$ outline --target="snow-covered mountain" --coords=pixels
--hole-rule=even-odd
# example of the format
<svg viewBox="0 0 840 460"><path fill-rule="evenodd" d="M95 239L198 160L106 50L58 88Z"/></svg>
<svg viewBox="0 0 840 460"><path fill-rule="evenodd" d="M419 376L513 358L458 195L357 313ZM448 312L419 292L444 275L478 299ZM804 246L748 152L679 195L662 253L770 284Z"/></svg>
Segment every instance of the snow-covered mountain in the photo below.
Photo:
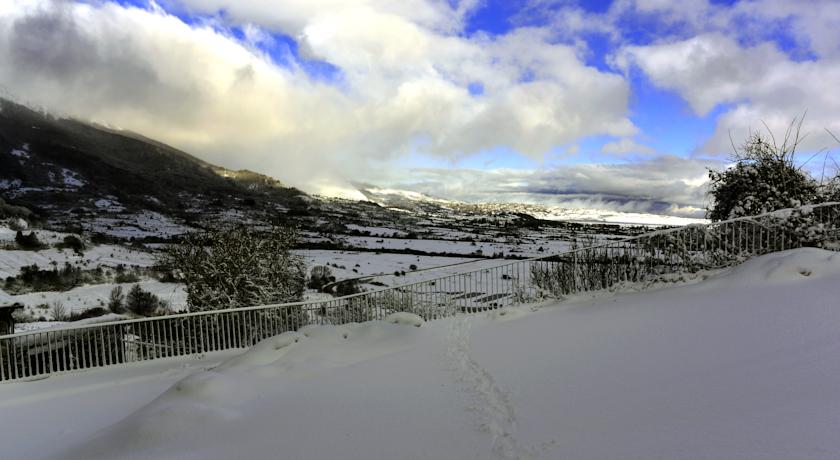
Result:
<svg viewBox="0 0 840 460"><path fill-rule="evenodd" d="M474 205L473 206L488 213L499 212L528 214L538 219L556 221L564 221L594 223L626 224L631 225L663 225L676 226L708 222L704 219L683 217L646 213L635 213L593 208L572 208L559 206L513 203L487 203Z"/></svg>
<svg viewBox="0 0 840 460"><path fill-rule="evenodd" d="M500 215L505 214L525 214L540 220L637 225L684 225L707 222L705 219L682 217L648 213L636 213L594 208L577 208L549 205L508 202L484 203L472 203L435 197L414 191L360 185L358 189L367 199L384 207L414 211L439 207L474 214Z"/></svg>

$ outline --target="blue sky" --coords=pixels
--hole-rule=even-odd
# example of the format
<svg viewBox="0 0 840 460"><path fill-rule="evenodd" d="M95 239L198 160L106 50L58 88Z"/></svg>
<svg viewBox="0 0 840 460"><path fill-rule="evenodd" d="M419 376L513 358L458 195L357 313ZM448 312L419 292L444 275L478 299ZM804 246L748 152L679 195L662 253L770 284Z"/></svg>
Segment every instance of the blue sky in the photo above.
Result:
<svg viewBox="0 0 840 460"><path fill-rule="evenodd" d="M311 192L352 197L357 183L412 190L465 201L524 201L699 216L706 201L703 179L708 168L724 167L731 150L730 139L737 141L765 125L777 134L807 109L805 153L838 147L823 129L840 132L840 105L831 82L840 81L840 9L831 0L812 0L806 9L784 0L666 2L658 0L581 1L569 0L286 0L275 2L260 0L129 0L109 1L7 0L0 6L0 21L7 46L0 50L0 85L22 99L65 113L141 132L227 167L255 169Z"/></svg>

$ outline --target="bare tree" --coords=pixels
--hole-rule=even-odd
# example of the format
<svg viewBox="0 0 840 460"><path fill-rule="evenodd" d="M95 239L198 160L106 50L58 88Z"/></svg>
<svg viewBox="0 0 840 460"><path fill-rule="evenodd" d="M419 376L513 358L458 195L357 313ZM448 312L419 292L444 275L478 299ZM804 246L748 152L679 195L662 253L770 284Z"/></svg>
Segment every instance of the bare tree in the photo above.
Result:
<svg viewBox="0 0 840 460"><path fill-rule="evenodd" d="M124 302L125 298L123 291L122 286L116 286L110 291L109 295L109 299L108 306L111 312L118 314L123 313L125 310Z"/></svg>

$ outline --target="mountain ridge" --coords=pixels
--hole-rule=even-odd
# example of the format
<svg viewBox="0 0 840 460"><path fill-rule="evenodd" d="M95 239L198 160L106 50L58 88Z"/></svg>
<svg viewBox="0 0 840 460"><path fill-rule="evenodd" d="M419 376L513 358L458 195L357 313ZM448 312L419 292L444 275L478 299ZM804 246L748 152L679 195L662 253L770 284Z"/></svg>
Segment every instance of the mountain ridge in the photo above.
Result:
<svg viewBox="0 0 840 460"><path fill-rule="evenodd" d="M278 203L286 207L300 206L299 198L304 195L302 191L286 186L274 178L248 170L233 170L210 163L166 144L130 131L119 130L70 118L62 118L39 112L6 99L0 99L0 192L9 202L32 209L40 214L50 214L48 210L68 212L75 206L92 203L99 199L113 197L122 204L158 208L169 213L176 213L183 209L185 201L200 197L212 202L227 200L229 204L250 204L260 200Z"/></svg>

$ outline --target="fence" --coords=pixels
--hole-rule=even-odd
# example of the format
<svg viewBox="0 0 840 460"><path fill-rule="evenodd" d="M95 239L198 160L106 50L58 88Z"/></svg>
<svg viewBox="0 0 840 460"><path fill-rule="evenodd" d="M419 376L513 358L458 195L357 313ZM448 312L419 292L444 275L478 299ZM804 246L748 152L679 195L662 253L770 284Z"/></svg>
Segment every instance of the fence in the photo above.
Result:
<svg viewBox="0 0 840 460"><path fill-rule="evenodd" d="M251 307L216 311L189 313L29 332L0 336L0 381L35 377L60 372L248 347L267 337L312 324L339 324L381 319L393 312L403 311L415 313L427 320L559 297L575 293L610 288L622 283L643 281L665 274L728 266L756 255L805 246L816 246L838 249L840 238L840 203L828 203L704 225L695 225L658 231L547 256L502 263L497 266L326 300Z"/></svg>

